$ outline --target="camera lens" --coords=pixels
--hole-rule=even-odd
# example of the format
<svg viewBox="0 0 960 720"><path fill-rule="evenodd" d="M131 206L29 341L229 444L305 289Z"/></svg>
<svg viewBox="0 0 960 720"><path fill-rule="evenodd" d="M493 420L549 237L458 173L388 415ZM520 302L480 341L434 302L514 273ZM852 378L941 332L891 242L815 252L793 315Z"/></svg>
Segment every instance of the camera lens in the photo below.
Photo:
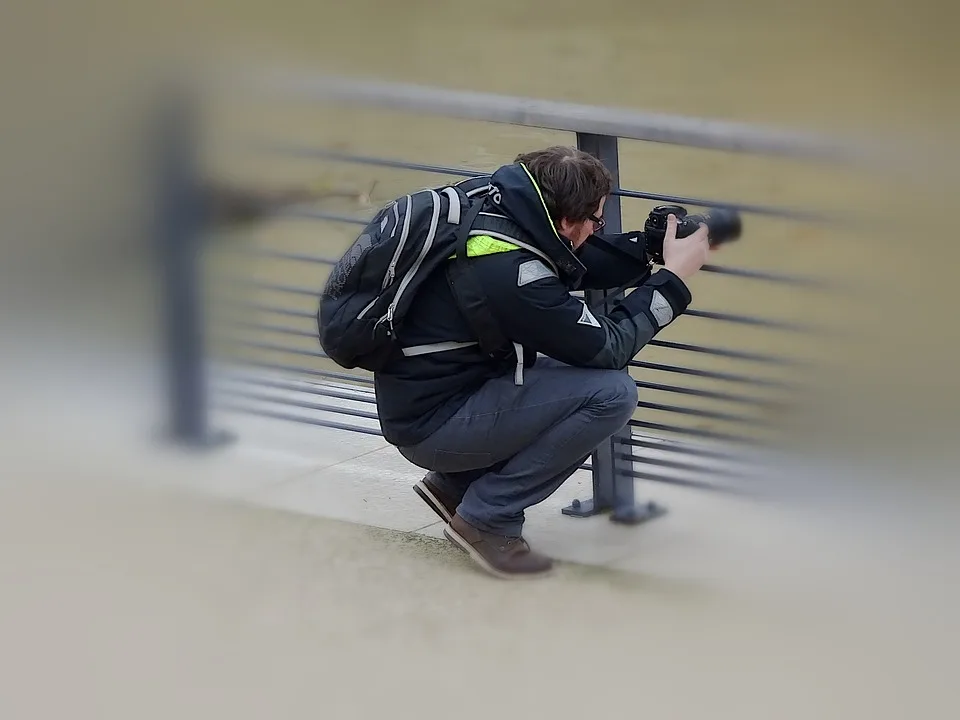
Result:
<svg viewBox="0 0 960 720"><path fill-rule="evenodd" d="M711 238L714 244L718 244L738 239L742 232L742 222L739 214L735 211L723 209L717 209L708 214L707 224L711 232Z"/></svg>
<svg viewBox="0 0 960 720"><path fill-rule="evenodd" d="M736 211L724 209L714 209L706 213L687 216L686 222L690 223L694 231L701 223L706 224L709 230L710 244L716 245L738 239L742 232L742 220Z"/></svg>

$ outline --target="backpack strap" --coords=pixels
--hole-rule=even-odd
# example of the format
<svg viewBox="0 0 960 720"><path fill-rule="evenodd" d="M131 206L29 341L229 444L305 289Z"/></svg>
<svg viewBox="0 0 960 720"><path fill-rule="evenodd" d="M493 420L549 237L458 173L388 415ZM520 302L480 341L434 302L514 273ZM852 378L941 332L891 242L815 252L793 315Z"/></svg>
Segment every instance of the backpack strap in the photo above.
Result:
<svg viewBox="0 0 960 720"><path fill-rule="evenodd" d="M483 352L493 354L502 349L508 343L489 307L485 294L475 276L468 260L468 241L475 222L486 203L485 199L476 200L464 217L460 228L458 229L455 260L447 265L446 272L447 281L458 306L471 328Z"/></svg>
<svg viewBox="0 0 960 720"><path fill-rule="evenodd" d="M536 255L559 276L559 271L555 263L548 255L538 248L524 240L525 234L517 224L506 216L493 212L484 211L480 213L470 232L471 235L487 235L495 239L504 241L526 250Z"/></svg>
<svg viewBox="0 0 960 720"><path fill-rule="evenodd" d="M453 186L463 192L467 198L472 198L481 195L487 194L491 188L491 175L485 175L469 178L462 181Z"/></svg>
<svg viewBox="0 0 960 720"><path fill-rule="evenodd" d="M456 240L456 254L458 263L465 263L467 256L467 246L471 231L485 203L485 199L480 199L475 202L461 219L460 226L457 231Z"/></svg>

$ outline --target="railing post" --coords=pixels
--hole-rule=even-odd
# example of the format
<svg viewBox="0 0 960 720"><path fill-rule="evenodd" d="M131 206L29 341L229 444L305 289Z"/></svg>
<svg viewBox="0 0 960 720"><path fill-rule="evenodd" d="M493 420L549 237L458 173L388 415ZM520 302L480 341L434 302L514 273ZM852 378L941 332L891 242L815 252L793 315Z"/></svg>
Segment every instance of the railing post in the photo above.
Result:
<svg viewBox="0 0 960 720"><path fill-rule="evenodd" d="M586 517L610 511L612 521L635 524L663 515L665 509L651 502L639 505L635 501L634 479L627 471L632 469L630 460L624 459L624 440L630 437L630 428L626 427L619 433L599 445L592 455L593 498L585 501L576 500L569 506L562 510L563 514L579 517ZM614 189L619 189L618 137L583 133L577 133L577 147L600 159L614 178ZM604 207L604 217L609 234L622 233L622 221L620 195L610 195ZM605 312L610 310L616 297L607 291L587 290L584 298L590 306L602 301Z"/></svg>
<svg viewBox="0 0 960 720"><path fill-rule="evenodd" d="M174 442L193 447L209 447L221 444L231 438L230 434L210 431L208 420L209 403L204 346L203 311L201 299L201 249L204 226L204 202L196 165L196 109L192 93L178 85L165 89L160 101L156 163L159 171L158 231L157 244L162 312L163 350L169 416L167 434Z"/></svg>

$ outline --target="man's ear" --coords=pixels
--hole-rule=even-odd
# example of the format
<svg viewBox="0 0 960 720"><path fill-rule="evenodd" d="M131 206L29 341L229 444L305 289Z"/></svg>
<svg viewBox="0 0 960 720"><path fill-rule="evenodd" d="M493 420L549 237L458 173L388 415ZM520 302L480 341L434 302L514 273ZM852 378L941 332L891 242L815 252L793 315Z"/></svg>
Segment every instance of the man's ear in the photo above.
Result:
<svg viewBox="0 0 960 720"><path fill-rule="evenodd" d="M569 238L571 230L575 224L570 222L567 218L563 218L556 223L556 227L559 233L563 236Z"/></svg>

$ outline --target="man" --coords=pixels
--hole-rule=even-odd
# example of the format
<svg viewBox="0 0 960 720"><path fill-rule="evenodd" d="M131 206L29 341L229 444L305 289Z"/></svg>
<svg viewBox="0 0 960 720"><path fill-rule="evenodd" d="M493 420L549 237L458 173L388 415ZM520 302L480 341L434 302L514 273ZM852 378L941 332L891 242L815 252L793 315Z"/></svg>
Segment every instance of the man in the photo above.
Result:
<svg viewBox="0 0 960 720"><path fill-rule="evenodd" d="M489 183L488 199L471 232L467 258L487 306L507 342L503 352L491 355L478 348L474 329L455 300L460 284L441 271L426 279L404 322L404 349L375 378L379 418L386 438L411 462L430 471L414 490L446 522L445 535L485 570L499 577L533 576L551 570L552 560L531 549L522 536L525 509L545 500L568 479L600 443L625 427L637 406L637 387L625 369L639 350L686 309L692 297L683 281L701 268L709 253L706 225L687 238L676 239L676 219L671 216L663 249L664 267L651 275L640 233L602 238L604 204L612 189L612 177L599 160L575 148L553 147L522 155L487 178L464 183ZM606 316L590 308L570 290L617 288L635 279L637 287Z"/></svg>

